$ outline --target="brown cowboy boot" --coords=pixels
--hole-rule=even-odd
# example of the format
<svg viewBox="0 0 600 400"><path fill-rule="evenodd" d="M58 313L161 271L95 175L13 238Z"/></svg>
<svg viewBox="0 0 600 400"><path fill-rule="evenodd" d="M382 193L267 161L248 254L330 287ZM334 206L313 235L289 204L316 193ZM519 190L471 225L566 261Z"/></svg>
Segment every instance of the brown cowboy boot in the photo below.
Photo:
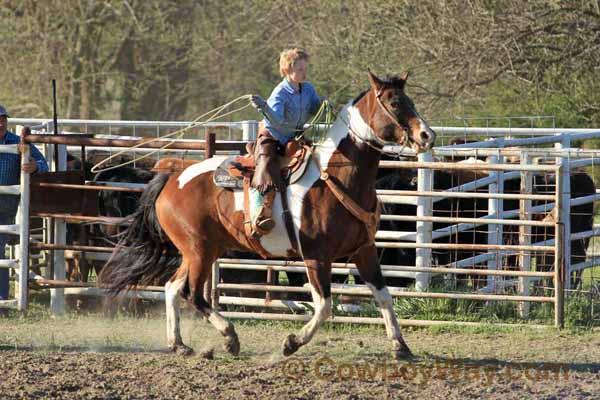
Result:
<svg viewBox="0 0 600 400"><path fill-rule="evenodd" d="M273 202L277 191L272 190L264 193L264 200L261 208L255 220L253 232L253 236L262 236L268 234L275 226L275 221L272 217L272 208Z"/></svg>

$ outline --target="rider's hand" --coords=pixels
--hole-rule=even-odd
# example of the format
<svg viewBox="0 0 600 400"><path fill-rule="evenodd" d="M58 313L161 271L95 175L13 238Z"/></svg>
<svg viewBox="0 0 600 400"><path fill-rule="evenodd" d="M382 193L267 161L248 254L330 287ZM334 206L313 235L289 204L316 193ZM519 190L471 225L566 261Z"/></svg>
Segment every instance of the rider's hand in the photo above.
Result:
<svg viewBox="0 0 600 400"><path fill-rule="evenodd" d="M266 101L259 95L252 95L251 99L251 103L259 112L263 112L265 109L267 105Z"/></svg>

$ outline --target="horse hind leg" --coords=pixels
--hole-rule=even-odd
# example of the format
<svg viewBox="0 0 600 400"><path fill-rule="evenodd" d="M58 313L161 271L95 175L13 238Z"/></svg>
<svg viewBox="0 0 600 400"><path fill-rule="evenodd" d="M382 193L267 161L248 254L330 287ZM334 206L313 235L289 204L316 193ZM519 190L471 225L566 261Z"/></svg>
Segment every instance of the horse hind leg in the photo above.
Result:
<svg viewBox="0 0 600 400"><path fill-rule="evenodd" d="M169 348L175 352L184 355L188 355L192 354L193 350L184 344L181 337L180 328L180 310L179 297L182 296L187 277L187 267L183 263L175 275L165 284L165 299L167 326L167 343Z"/></svg>
<svg viewBox="0 0 600 400"><path fill-rule="evenodd" d="M210 306L203 295L204 291L204 284L210 275L211 268L214 261L218 258L217 254L210 255L205 254L190 258L187 271L187 284L183 288L183 297L195 307L197 311L211 323L226 339L224 346L225 350L233 355L238 355L240 350L240 345L238 337L233 324Z"/></svg>
<svg viewBox="0 0 600 400"><path fill-rule="evenodd" d="M392 341L395 358L399 359L412 358L412 353L404 340L402 336L400 327L393 308L393 300L385 283L383 278L377 256L376 248L373 245L360 250L353 260L356 265L361 277L371 290L379 306L385 324L387 337Z"/></svg>
<svg viewBox="0 0 600 400"><path fill-rule="evenodd" d="M284 356L288 356L296 352L302 346L308 343L325 320L327 320L332 314L331 281L331 262L324 263L314 260L305 260L309 281L311 284L311 291L315 311L313 316L309 322L305 325L297 335L291 334L284 340L283 351Z"/></svg>

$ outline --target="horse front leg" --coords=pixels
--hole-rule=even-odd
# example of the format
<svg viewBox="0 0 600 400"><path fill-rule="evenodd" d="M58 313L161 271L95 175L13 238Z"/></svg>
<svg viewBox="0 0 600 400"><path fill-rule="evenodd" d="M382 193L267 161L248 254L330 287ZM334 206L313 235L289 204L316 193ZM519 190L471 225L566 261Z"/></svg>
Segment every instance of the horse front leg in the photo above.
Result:
<svg viewBox="0 0 600 400"><path fill-rule="evenodd" d="M332 314L331 281L331 262L323 262L316 260L305 260L309 281L311 285L311 290L314 306L314 314L310 321L302 328L298 334L290 334L285 340L283 346L283 352L284 356L288 356L296 352L302 346L308 343L325 320L327 320Z"/></svg>
<svg viewBox="0 0 600 400"><path fill-rule="evenodd" d="M381 272L381 268L379 263L375 246L366 246L361 249L354 258L353 261L356 265L362 279L371 290L379 306L385 324L387 336L392 341L395 358L400 359L408 358L412 357L412 353L402 337L401 330L393 308L393 300L385 283Z"/></svg>

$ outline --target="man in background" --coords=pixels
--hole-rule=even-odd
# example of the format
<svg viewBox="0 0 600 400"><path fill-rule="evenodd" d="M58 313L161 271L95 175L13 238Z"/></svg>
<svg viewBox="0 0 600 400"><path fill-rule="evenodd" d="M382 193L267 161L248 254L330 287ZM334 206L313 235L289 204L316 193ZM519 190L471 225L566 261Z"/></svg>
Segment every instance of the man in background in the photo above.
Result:
<svg viewBox="0 0 600 400"><path fill-rule="evenodd" d="M21 154L0 153L0 186L9 185L16 185L20 183L21 160ZM0 225L13 225L19 204L19 196L7 194L0 194ZM48 165L44 157L38 149L34 146L30 144L30 161L22 166L22 170L28 173L43 172L48 171ZM20 137L12 132L8 131L8 114L6 109L0 104L0 145L20 143ZM9 293L9 269L0 267L0 300L4 300L8 299ZM0 233L0 259L5 259L5 247L10 235Z"/></svg>

